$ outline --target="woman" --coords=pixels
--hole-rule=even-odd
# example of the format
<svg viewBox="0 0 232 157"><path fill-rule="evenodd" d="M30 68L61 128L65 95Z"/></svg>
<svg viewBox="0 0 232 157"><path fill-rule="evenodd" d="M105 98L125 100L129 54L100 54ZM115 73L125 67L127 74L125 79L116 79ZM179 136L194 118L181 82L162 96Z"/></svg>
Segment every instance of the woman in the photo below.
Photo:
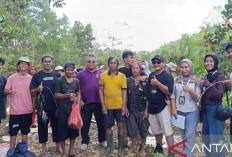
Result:
<svg viewBox="0 0 232 157"><path fill-rule="evenodd" d="M203 115L203 120L202 137L204 144L208 147L206 148L210 148L210 144L217 144L221 143L218 141L225 141L223 133L224 129L224 121L219 120L214 117L217 107L222 108L223 108L222 104L222 100L225 90L225 84L221 83L217 83L219 84L214 85L207 90L202 99L201 103ZM217 71L218 67L218 57L214 54L209 54L205 56L204 61L204 66L208 73L203 79L203 91L213 83L220 81L224 81L225 79L225 75L220 73ZM225 156L225 151L219 152L221 150L216 150L217 148L216 147L212 147L212 148L211 152L210 152L206 150L206 155L209 156L213 156L217 157L221 156Z"/></svg>
<svg viewBox="0 0 232 157"><path fill-rule="evenodd" d="M192 62L188 59L183 59L180 63L180 71L182 76L178 77L175 78L174 89L172 94L170 98L171 98L172 110L172 114L177 120L179 115L185 117L185 128L180 130L181 135L183 139L187 139L186 146L186 147L183 153L191 157L193 157L195 152L191 152L195 142L195 138L197 125L199 120L198 119L198 111L196 105L196 103L200 95L200 83L199 85L198 80L194 75L194 68Z"/></svg>
<svg viewBox="0 0 232 157"><path fill-rule="evenodd" d="M129 116L127 119L127 129L128 135L131 139L132 143L132 147L129 151L128 154L134 153L132 152L136 150L137 143L136 145L137 137L137 133L139 132L141 139L140 151L140 155L141 157L145 157L146 155L145 147L147 132L149 127L148 114L148 102L146 98L147 88L147 80L143 81L141 81L141 77L140 73L142 72L142 66L140 63L136 62L132 64L132 72L133 76L127 79L127 90L128 98L127 107L129 111Z"/></svg>
<svg viewBox="0 0 232 157"><path fill-rule="evenodd" d="M31 64L29 68L28 73L33 76L37 71L37 69L35 65L33 64ZM35 128L36 127L35 123L36 109L37 108L33 107L33 111L32 120L31 128ZM35 107L35 97L32 98L33 104Z"/></svg>

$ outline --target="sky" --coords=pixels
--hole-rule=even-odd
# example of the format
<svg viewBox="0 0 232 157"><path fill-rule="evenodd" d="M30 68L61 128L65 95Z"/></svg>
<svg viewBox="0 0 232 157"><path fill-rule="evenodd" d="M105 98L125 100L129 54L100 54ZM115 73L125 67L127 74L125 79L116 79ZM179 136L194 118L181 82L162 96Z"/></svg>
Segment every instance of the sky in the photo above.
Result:
<svg viewBox="0 0 232 157"><path fill-rule="evenodd" d="M68 16L71 26L75 21L79 21L85 25L90 23L93 28L93 34L96 38L95 43L100 44L103 49L107 47L122 49L129 49L133 51L152 51L164 44L181 38L181 35L186 33L191 34L199 31L201 26L203 26L203 21L207 20L207 17L214 6L224 6L228 0L63 0L67 4L60 8L53 8L59 18L64 14Z"/></svg>

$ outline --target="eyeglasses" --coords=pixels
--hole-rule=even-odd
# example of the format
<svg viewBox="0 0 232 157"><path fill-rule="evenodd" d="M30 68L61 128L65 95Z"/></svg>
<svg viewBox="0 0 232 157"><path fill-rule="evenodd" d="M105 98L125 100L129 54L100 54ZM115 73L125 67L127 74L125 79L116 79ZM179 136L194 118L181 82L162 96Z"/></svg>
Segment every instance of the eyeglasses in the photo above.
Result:
<svg viewBox="0 0 232 157"><path fill-rule="evenodd" d="M153 60L152 63L153 64L161 64L163 62L161 61L157 61Z"/></svg>
<svg viewBox="0 0 232 157"><path fill-rule="evenodd" d="M97 61L90 60L86 62L90 63L95 63Z"/></svg>

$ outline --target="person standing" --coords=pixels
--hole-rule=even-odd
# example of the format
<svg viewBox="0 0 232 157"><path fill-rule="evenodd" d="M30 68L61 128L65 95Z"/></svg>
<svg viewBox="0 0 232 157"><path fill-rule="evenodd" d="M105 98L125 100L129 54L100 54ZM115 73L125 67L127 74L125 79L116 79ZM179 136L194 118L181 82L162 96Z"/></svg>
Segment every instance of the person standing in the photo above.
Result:
<svg viewBox="0 0 232 157"><path fill-rule="evenodd" d="M174 80L172 75L164 69L165 64L164 59L161 55L155 55L151 60L155 71L150 74L148 81L148 90L149 112L149 120L151 125L150 126L152 131L155 136L157 144L156 143L155 153L163 153L162 141L163 135L164 134L166 138L168 146L170 147L170 146L174 145L173 130L172 131L171 119L171 115L165 100L172 94L173 90ZM170 150L169 152L169 156L173 156L174 155Z"/></svg>
<svg viewBox="0 0 232 157"><path fill-rule="evenodd" d="M82 142L81 143L81 150L86 150L90 140L89 133L90 126L91 122L92 114L94 114L97 123L98 131L98 140L100 144L101 145L105 147L107 146L105 134L105 130L103 125L103 121L104 117L103 116L102 109L99 96L99 88L98 84L101 72L100 70L96 69L96 66L97 62L96 58L93 54L89 54L86 58L86 69L83 70L78 73L76 78L80 81L81 97L82 95L81 101L81 105L82 109L81 110L81 114L83 122L83 125L81 129Z"/></svg>
<svg viewBox="0 0 232 157"><path fill-rule="evenodd" d="M43 70L40 71L36 73L33 77L30 85L31 93L32 96L38 96L39 93L42 93L44 96L45 104L47 104L43 106L47 116L50 120L52 125L52 132L53 142L56 142L56 151L60 153L61 153L60 145L60 141L58 136L57 119L56 113L57 109L57 107L54 95L55 91L55 82L60 76L61 75L57 72L52 70L53 61L53 57L51 55L47 54L43 56L42 56L41 60L42 62ZM49 120L46 120L46 122L43 121L42 117L38 115L38 126L39 144L40 142L42 144L42 148L41 155L44 155L49 156L50 154L47 150L46 143L48 140L48 124Z"/></svg>
<svg viewBox="0 0 232 157"><path fill-rule="evenodd" d="M203 82L203 90L211 86L206 93L203 95L201 103L202 110L203 116L202 137L203 143L209 148L210 144L220 143L220 141L225 142L224 133L224 125L225 121L219 120L214 117L217 108L223 108L222 102L223 96L225 92L225 84L223 83L219 83L215 85L212 86L211 85L216 82L221 81L225 81L225 75L217 71L219 62L218 57L214 54L207 54L204 59L204 64L205 68L208 72L206 76L204 76L202 80ZM225 156L225 149L224 149L220 152L214 147L212 147L212 151L209 152L206 148L205 150L206 154L207 157L210 156L217 157L221 156Z"/></svg>
<svg viewBox="0 0 232 157"><path fill-rule="evenodd" d="M19 130L21 131L22 136L22 140L27 141L27 136L30 131L31 121L32 123L32 117L33 107L32 100L30 92L30 88L29 88L32 77L32 76L27 73L30 64L30 60L26 57L22 57L18 60L17 65L17 67L19 72L14 74L9 77L4 91L6 95L10 95L10 113L9 124L10 144L10 148L16 147L15 146L16 142L16 138Z"/></svg>
<svg viewBox="0 0 232 157"><path fill-rule="evenodd" d="M195 143L195 139L197 126L199 121L198 112L196 104L200 96L201 91L200 88L200 84L198 80L194 75L194 68L192 62L188 59L183 59L180 63L180 68L181 76L175 78L175 84L174 82L173 92L170 98L171 98L172 110L172 114L177 120L179 115L185 117L185 128L180 130L181 135L183 139L187 139L185 151L184 149L183 153L189 156L190 157L194 157L194 152L191 152Z"/></svg>
<svg viewBox="0 0 232 157"><path fill-rule="evenodd" d="M133 148L128 151L128 155L132 154L131 153L136 151L137 145L136 140L137 142L137 134L139 131L139 134L141 138L140 151L140 155L141 157L145 157L146 155L145 147L146 143L147 132L149 127L149 123L148 116L149 116L148 111L147 90L147 80L143 81L140 80L141 75L140 74L142 70L142 64L138 62L134 62L132 65L132 70L133 76L127 79L127 98L128 96L127 106L129 113L129 117L125 120L127 120L127 129L128 135L131 139L132 143L132 147Z"/></svg>
<svg viewBox="0 0 232 157"><path fill-rule="evenodd" d="M6 107L7 97L4 93L4 90L7 80L3 75L0 75L0 128L1 126L1 120L6 118ZM4 59L0 57L0 71L5 63L5 60Z"/></svg>
<svg viewBox="0 0 232 157"><path fill-rule="evenodd" d="M113 135L112 128L115 124L115 120L116 120L118 128L118 156L124 156L123 141L123 129L124 115L127 115L126 98L127 100L127 91L126 93L127 84L125 75L117 71L117 70L119 63L118 59L114 57L109 57L108 61L109 71L104 72L100 75L99 88L100 99L102 107L102 111L104 115L104 125L106 129L107 145L107 149L106 153L107 155L111 154L113 146Z"/></svg>
<svg viewBox="0 0 232 157"><path fill-rule="evenodd" d="M79 136L79 130L70 128L69 127L67 122L70 114L72 110L72 105L74 100L78 104L79 85L79 81L75 78L73 78L73 74L75 69L75 64L72 62L66 62L64 66L64 68L65 76L62 77L57 79L55 85L55 97L57 101L58 105L58 109L57 113L58 119L58 134L60 141L61 139L62 156L66 157L66 153L65 142L69 137L70 141L70 145L69 150L68 157L74 157L74 150L75 138Z"/></svg>

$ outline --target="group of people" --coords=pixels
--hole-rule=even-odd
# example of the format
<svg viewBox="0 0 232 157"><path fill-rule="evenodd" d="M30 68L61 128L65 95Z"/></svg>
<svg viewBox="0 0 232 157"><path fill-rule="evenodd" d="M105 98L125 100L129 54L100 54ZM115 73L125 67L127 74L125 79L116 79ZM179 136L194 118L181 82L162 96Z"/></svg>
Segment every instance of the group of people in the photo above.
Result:
<svg viewBox="0 0 232 157"><path fill-rule="evenodd" d="M226 85L232 86L232 80L226 80L225 75L217 71L219 62L218 57L214 54L207 54L204 59L204 65L207 73L201 80L194 76L194 64L188 59L183 59L179 65L181 76L175 76L176 74L165 70L165 59L160 55L155 55L151 60L154 71L150 73L148 62L144 61L140 62L135 62L133 51L124 51L122 56L125 66L118 69L119 61L116 57L108 57L108 71L104 65L102 70L97 68L97 59L92 53L86 57L86 68L78 72L74 78L73 74L76 68L74 62L66 62L62 70L65 74L62 76L57 71L52 69L53 59L52 55L46 55L42 56L41 61L43 69L37 72L36 66L32 65L30 61L27 57L21 57L17 63L18 72L12 75L7 79L0 74L0 119L5 119L6 96L10 94L10 114L9 123L10 147L15 147L16 139L19 130L21 131L22 139L27 141L27 136L35 118L31 118L36 114L35 108L42 104L43 108L43 114L37 114L38 124L38 133L39 141L42 145L41 156L50 156L46 144L48 140L48 124L51 123L53 140L56 144L56 150L64 156L74 157L75 138L79 136L79 130L75 129L69 128L67 121L72 110L72 106L74 101L79 104L83 125L81 129L81 150L86 150L90 141L89 132L93 113L96 119L98 134L98 140L100 145L106 148L105 155L111 155L113 148L113 133L112 128L117 122L118 146L118 156L125 156L124 148L128 143L128 136L131 140L131 145L128 151L128 155L134 153L139 145L139 150L140 156L145 157L147 152L145 148L147 133L150 127L156 139L156 145L154 153L163 153L162 140L164 135L169 147L174 146L174 141L171 117L172 115L176 120L180 116L185 116L185 128L180 129L180 133L183 139L187 139L186 147L183 153L189 156L194 156L192 149L194 145L197 126L199 122L199 111L196 104L201 98L201 108L203 127L202 132L204 145L221 141L225 141L223 130L224 130L224 121L216 119L214 116L217 108L223 108L222 101ZM211 152L206 150L206 156L225 156L225 151L219 152L213 149ZM225 48L229 60L232 61L232 42L229 42ZM200 97L201 93L208 87L218 81L222 82L208 89L202 98ZM166 66L174 73L177 67L174 63L170 63ZM70 139L69 151L66 153L65 140ZM0 71L5 62L4 58L0 58ZM174 153L169 150L168 156L174 156ZM168 106L168 100L171 100L171 110ZM218 135L216 139L213 135Z"/></svg>

